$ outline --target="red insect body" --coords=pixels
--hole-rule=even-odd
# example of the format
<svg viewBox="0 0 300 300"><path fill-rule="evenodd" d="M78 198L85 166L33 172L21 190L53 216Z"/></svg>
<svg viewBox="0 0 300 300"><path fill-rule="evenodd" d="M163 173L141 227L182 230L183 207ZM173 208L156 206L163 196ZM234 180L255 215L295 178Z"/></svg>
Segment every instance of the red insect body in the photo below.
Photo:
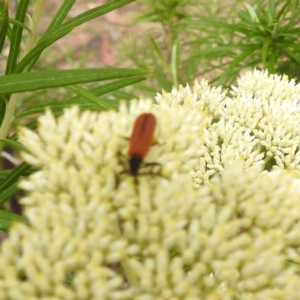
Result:
<svg viewBox="0 0 300 300"><path fill-rule="evenodd" d="M137 176L141 164L144 158L148 152L151 146L156 125L156 120L155 116L151 113L143 113L136 119L130 139L130 143L128 152L130 168L131 175Z"/></svg>

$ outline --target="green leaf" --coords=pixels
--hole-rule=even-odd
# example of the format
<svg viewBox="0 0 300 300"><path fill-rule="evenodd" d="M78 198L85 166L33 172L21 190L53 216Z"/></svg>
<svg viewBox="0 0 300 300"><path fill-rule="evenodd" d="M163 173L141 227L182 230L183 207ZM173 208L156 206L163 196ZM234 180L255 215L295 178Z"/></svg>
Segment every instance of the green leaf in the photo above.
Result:
<svg viewBox="0 0 300 300"><path fill-rule="evenodd" d="M31 61L37 59L40 55L43 50L56 41L73 30L75 28L80 25L114 10L127 4L136 1L134 0L113 0L106 4L87 11L72 19L57 27L57 29L44 35L38 42L35 48L32 49L19 63L13 73L21 73Z"/></svg>
<svg viewBox="0 0 300 300"><path fill-rule="evenodd" d="M156 45L152 43L152 48L153 48L151 52L152 62L154 69L154 75L157 80L162 88L163 89L168 92L172 89L172 85L168 80L166 77L165 70L168 70L169 68L168 64L165 68L159 64L156 54L157 54L157 49L153 46ZM159 58L161 57L159 56L158 56Z"/></svg>
<svg viewBox="0 0 300 300"><path fill-rule="evenodd" d="M1 142L4 143L6 145L10 146L19 151L27 151L25 147L20 143L10 139L0 139L0 144Z"/></svg>
<svg viewBox="0 0 300 300"><path fill-rule="evenodd" d="M286 14L286 13L289 9L291 4L290 5L290 1L286 1L281 4L283 4L281 8L279 10L277 14L277 18L279 19ZM294 11L297 11L297 7L294 8L296 9L291 9L292 13ZM296 4L298 7L298 3ZM298 1L298 0L296 1L297 3Z"/></svg>
<svg viewBox="0 0 300 300"><path fill-rule="evenodd" d="M14 70L16 66L18 57L20 52L20 47L22 38L23 28L17 25L14 25L12 33L10 49L8 58L7 63L6 70L5 74L11 74ZM22 23L24 23L28 6L30 0L23 0L19 2L19 3L16 15L16 20Z"/></svg>
<svg viewBox="0 0 300 300"><path fill-rule="evenodd" d="M43 35L43 37L44 37L51 33L55 30L59 28L76 1L77 0L70 0L68 1L63 1L63 2L59 9L53 18L50 24L47 29ZM32 59L28 65L27 71L29 71L32 69L36 62L39 58L43 51L43 49L41 49L39 53L38 51L33 59ZM62 34L70 32L68 31L69 30L65 31L63 29ZM41 48L44 46L40 44Z"/></svg>
<svg viewBox="0 0 300 300"><path fill-rule="evenodd" d="M13 184L5 190L0 194L0 205L2 205L8 201L14 196L18 193L19 189L17 186L17 184Z"/></svg>
<svg viewBox="0 0 300 300"><path fill-rule="evenodd" d="M276 73L275 67L276 63L278 60L278 56L276 52L274 51L272 52L271 52L268 58L268 61L267 68L270 73Z"/></svg>
<svg viewBox="0 0 300 300"><path fill-rule="evenodd" d="M254 8L248 4L246 3L244 3L244 5L246 8L253 22L258 23L259 21L258 17Z"/></svg>
<svg viewBox="0 0 300 300"><path fill-rule="evenodd" d="M270 50L270 46L271 42L268 38L265 38L263 41L263 46L261 50L262 60L263 65L265 66L269 55Z"/></svg>
<svg viewBox="0 0 300 300"><path fill-rule="evenodd" d="M128 77L141 76L150 72L146 70L136 69L120 69L112 68L110 69L94 69L72 70L60 70L36 72L32 72L20 74L13 74L0 77L0 95L37 90L47 88L52 88L65 86L75 84L82 83L105 80Z"/></svg>
<svg viewBox="0 0 300 300"><path fill-rule="evenodd" d="M172 48L171 62L170 65L170 71L172 78L172 83L175 88L178 88L178 80L179 62L180 50L179 48L180 46L178 42L175 42Z"/></svg>
<svg viewBox="0 0 300 300"><path fill-rule="evenodd" d="M76 0L69 0L67 1L63 1L59 9L53 18L45 33L46 34L53 31L60 26L65 19L67 15L73 6L75 4Z"/></svg>
<svg viewBox="0 0 300 300"><path fill-rule="evenodd" d="M17 223L21 223L29 225L29 223L28 219L22 216L9 212L2 210L0 210L0 230L7 231L9 230L12 224L12 223L16 222Z"/></svg>
<svg viewBox="0 0 300 300"><path fill-rule="evenodd" d="M276 12L276 6L275 1L271 0L270 0L267 2L269 3L268 8L268 12L271 16L272 19L275 20Z"/></svg>
<svg viewBox="0 0 300 300"><path fill-rule="evenodd" d="M3 9L1 13L2 15L1 25L0 34L0 55L3 49L4 43L6 38L8 27L8 12L7 1L5 1Z"/></svg>
<svg viewBox="0 0 300 300"><path fill-rule="evenodd" d="M239 24L230 24L222 21L218 21L207 18L208 19L203 18L203 19L195 21L186 21L181 24L185 25L189 25L191 27L195 27L195 29L201 30L206 27L210 27L209 28L213 27L229 31L230 34L232 34L232 32L238 32L248 35L246 34L250 31Z"/></svg>
<svg viewBox="0 0 300 300"><path fill-rule="evenodd" d="M7 169L5 170L0 170L0 175L1 179L4 177L6 177L10 174L12 170L11 169Z"/></svg>
<svg viewBox="0 0 300 300"><path fill-rule="evenodd" d="M31 169L32 169L32 166L28 165L26 162L22 162L22 163L12 170L10 174L0 183L0 194L1 194L8 188L12 185L16 183L19 178L25 174Z"/></svg>
<svg viewBox="0 0 300 300"><path fill-rule="evenodd" d="M74 102L69 101L71 100L66 100L64 101L58 101L49 103L42 105L29 109L26 110L18 114L16 118L22 118L22 117L34 114L44 113L46 109L47 108L51 109L55 116L58 116L63 113L64 110L72 105L76 105L80 107L81 110L89 110L100 111L105 110L97 105L90 102L83 103L82 101ZM107 99L105 99L101 98L101 101L106 102L105 106L109 106L114 107L111 109L117 110L117 109L119 105L118 101ZM36 129L35 125L32 129Z"/></svg>
<svg viewBox="0 0 300 300"><path fill-rule="evenodd" d="M94 94L86 89L83 88L79 86L71 85L73 86L67 86L66 89L74 93L83 97L87 100L95 104L101 108L101 109L108 110L113 109L113 106L107 105L108 103L104 101L103 101Z"/></svg>
<svg viewBox="0 0 300 300"><path fill-rule="evenodd" d="M283 45L282 44L282 48L285 53L286 56L291 58L291 59L295 61L300 65L300 59L298 55L292 51L287 47Z"/></svg>
<svg viewBox="0 0 300 300"><path fill-rule="evenodd" d="M133 94L120 91L116 91L110 94L115 98L117 99L120 100L116 102L120 102L119 101L124 100L129 101L135 98L138 98Z"/></svg>
<svg viewBox="0 0 300 300"><path fill-rule="evenodd" d="M5 97L4 96L0 96L0 124L1 126L6 110L6 101L4 101Z"/></svg>
<svg viewBox="0 0 300 300"><path fill-rule="evenodd" d="M234 72L234 68L241 62L245 60L245 59L253 54L257 49L256 47L251 47L253 48L250 48L246 51L243 52L238 56L230 63L228 67L219 78L217 82L221 85L225 85L228 81L232 72Z"/></svg>
<svg viewBox="0 0 300 300"><path fill-rule="evenodd" d="M142 76L140 76L138 77L128 78L117 80L107 84L102 85L93 89L91 89L91 92L98 96L102 96L103 95L114 91L118 91L118 90L127 86L129 86L145 80L146 78ZM76 101L81 99L82 101L83 99L83 98L79 96L80 97L75 97L70 100L71 101L76 99Z"/></svg>
<svg viewBox="0 0 300 300"><path fill-rule="evenodd" d="M9 23L10 24L15 25L20 27L21 28L22 28L28 31L29 32L31 31L29 27L27 26L26 25L26 24L20 22L14 19L10 18L8 19Z"/></svg>
<svg viewBox="0 0 300 300"><path fill-rule="evenodd" d="M164 57L164 56L161 50L153 38L152 39L152 36L150 40L153 51L156 53L157 57L160 61L166 70L169 66L168 63Z"/></svg>
<svg viewBox="0 0 300 300"><path fill-rule="evenodd" d="M126 5L130 3L135 2L135 0L112 0L107 3L99 7L96 7L81 14L69 20L63 24L65 26L76 27L91 20L103 15L116 9Z"/></svg>
<svg viewBox="0 0 300 300"><path fill-rule="evenodd" d="M82 109L99 110L99 106L86 101L82 96L76 96L69 100L52 102L30 108L22 112L15 117L20 118L30 115L34 114L43 113L48 106L53 112L62 112L66 108L72 105L79 105ZM134 77L136 78L131 78L118 80L111 83L100 86L91 90L92 93L97 96L100 96L124 87L141 81L145 79L145 77ZM108 106L112 107L116 111L119 105L118 101L106 99L101 98L101 101L106 101Z"/></svg>
<svg viewBox="0 0 300 300"><path fill-rule="evenodd" d="M19 62L14 71L14 73L19 73L23 72L27 65L33 61L37 60L41 54L43 50L73 30L73 28L68 28L62 27L57 30L48 34L40 39L35 47Z"/></svg>

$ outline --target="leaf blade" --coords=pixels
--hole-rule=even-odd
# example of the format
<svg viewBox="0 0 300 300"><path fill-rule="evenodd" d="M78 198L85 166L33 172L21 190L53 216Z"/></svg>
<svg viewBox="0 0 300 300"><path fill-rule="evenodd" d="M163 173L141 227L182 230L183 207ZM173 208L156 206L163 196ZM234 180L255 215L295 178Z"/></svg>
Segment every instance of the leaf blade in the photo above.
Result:
<svg viewBox="0 0 300 300"><path fill-rule="evenodd" d="M28 219L22 216L9 212L2 210L0 210L0 230L7 231L9 230L13 222L16 222L25 224L29 225L29 223Z"/></svg>
<svg viewBox="0 0 300 300"><path fill-rule="evenodd" d="M74 84L106 80L119 78L140 76L149 73L149 71L137 69L118 69L113 68L109 69L94 69L72 70L58 70L50 71L32 72L20 74L13 74L0 77L0 95L30 91L48 88L52 88L65 86Z"/></svg>

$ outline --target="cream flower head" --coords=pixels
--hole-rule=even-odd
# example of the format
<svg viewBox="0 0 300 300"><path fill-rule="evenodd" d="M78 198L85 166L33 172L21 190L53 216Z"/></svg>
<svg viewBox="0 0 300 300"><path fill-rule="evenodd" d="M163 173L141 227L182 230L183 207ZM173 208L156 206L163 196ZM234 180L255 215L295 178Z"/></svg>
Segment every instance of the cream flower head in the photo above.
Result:
<svg viewBox="0 0 300 300"><path fill-rule="evenodd" d="M163 93L157 96L157 101L175 107L180 105L206 114L207 126L200 134L204 142L205 155L201 157L192 174L196 187L214 180L215 175L222 172L226 163L233 160L244 160L244 170L262 165L262 170L282 169L286 168L300 171L300 84L296 84L293 80L289 81L287 76L269 75L267 71L255 71L247 73L238 80L236 87L232 86L230 91L224 91L220 88L211 88L206 81L196 82L192 88L188 86L175 89L170 93Z"/></svg>
<svg viewBox="0 0 300 300"><path fill-rule="evenodd" d="M196 114L188 114L186 109L159 108L150 101L133 101L129 106L125 104L121 105L119 112L82 112L76 107L66 110L64 114L56 120L50 111L40 118L37 132L25 129L20 129L20 140L27 148L28 152L23 153L24 160L40 169L19 185L29 193L22 200L31 228L17 223L11 230L10 239L4 242L0 265L6 270L11 270L0 278L0 299L16 299L31 297L46 299L46 295L60 299L104 299L112 297L131 299L134 294L135 286L126 287L133 276L129 274L126 280L122 280L122 272L117 272L124 263L124 273L128 269L127 264L128 256L140 254L140 245L133 243L121 235L122 224L128 220L132 221L139 210L146 211L151 203L147 202L159 183L172 194L169 182L189 172L201 153L201 143L197 136L203 125ZM144 163L153 162L160 164L159 168L155 167L141 168L137 183L127 171L129 170L127 153L131 131L135 119L143 112L151 112L157 117L157 125L152 146L144 159ZM185 175L184 185L191 185L192 181ZM196 145L194 149L187 147L192 144Z"/></svg>

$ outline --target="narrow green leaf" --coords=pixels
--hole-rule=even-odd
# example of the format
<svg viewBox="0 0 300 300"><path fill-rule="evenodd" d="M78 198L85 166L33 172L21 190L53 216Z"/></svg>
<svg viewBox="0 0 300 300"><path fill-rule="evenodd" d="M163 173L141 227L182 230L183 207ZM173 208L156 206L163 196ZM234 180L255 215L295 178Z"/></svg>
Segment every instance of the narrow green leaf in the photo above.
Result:
<svg viewBox="0 0 300 300"><path fill-rule="evenodd" d="M282 50L285 52L286 56L290 57L291 59L295 61L299 64L300 64L300 59L298 55L292 51L287 47L286 48L283 44L282 46Z"/></svg>
<svg viewBox="0 0 300 300"><path fill-rule="evenodd" d="M29 223L28 219L22 216L9 212L2 210L0 210L0 230L7 231L9 230L13 222L21 223L29 225Z"/></svg>
<svg viewBox="0 0 300 300"><path fill-rule="evenodd" d="M230 77L229 75L238 64L243 61L248 57L254 53L257 49L256 47L252 47L242 53L238 56L230 63L228 67L219 78L217 82L221 85L225 85L228 80Z"/></svg>
<svg viewBox="0 0 300 300"><path fill-rule="evenodd" d="M268 61L267 68L270 73L276 73L275 67L276 63L277 61L278 63L278 56L276 52L274 51L273 50L270 54L269 58L268 56Z"/></svg>
<svg viewBox="0 0 300 300"><path fill-rule="evenodd" d="M135 0L112 0L105 4L99 7L96 7L81 14L68 21L63 24L65 26L76 27L91 20L117 9L128 4L137 1Z"/></svg>
<svg viewBox="0 0 300 300"><path fill-rule="evenodd" d="M268 3L267 12L270 16L270 20L271 20L275 21L276 13L276 5L274 1L275 0L269 0Z"/></svg>
<svg viewBox="0 0 300 300"><path fill-rule="evenodd" d="M4 43L6 38L8 27L8 19L9 21L8 14L8 10L7 1L5 0L4 6L2 12L1 28L0 31L0 55L3 49Z"/></svg>
<svg viewBox="0 0 300 300"><path fill-rule="evenodd" d="M2 180L5 176L6 177L11 173L12 169L7 169L5 170L0 170L0 176Z"/></svg>
<svg viewBox="0 0 300 300"><path fill-rule="evenodd" d="M69 0L67 1L63 1L59 9L53 18L45 33L46 34L53 31L60 26L65 19L67 15L73 6L75 4L76 0Z"/></svg>
<svg viewBox="0 0 300 300"><path fill-rule="evenodd" d="M159 83L161 88L168 92L171 90L172 86L172 84L168 81L164 72L165 70L159 63L155 54L154 50L153 49L151 54L152 60L152 64L154 67L154 72L153 72L155 77ZM169 65L167 69L168 71L169 67Z"/></svg>
<svg viewBox="0 0 300 300"><path fill-rule="evenodd" d="M107 105L107 102L103 101L94 94L86 89L79 86L71 85L72 86L67 86L66 89L74 93L83 97L87 100L93 103L98 106L102 109L108 110L113 109L113 106Z"/></svg>
<svg viewBox="0 0 300 300"><path fill-rule="evenodd" d="M17 25L14 25L12 33L10 49L8 58L7 63L6 70L5 74L11 74L14 70L16 66L18 57L20 52L20 48L22 37L23 28ZM23 0L19 2L19 3L16 15L16 20L22 23L24 23L28 6L30 0Z"/></svg>
<svg viewBox="0 0 300 300"><path fill-rule="evenodd" d="M295 43L287 43L286 41L285 46L286 47L292 51L296 51L299 52L300 50L300 45Z"/></svg>
<svg viewBox="0 0 300 300"><path fill-rule="evenodd" d="M4 96L0 96L0 124L1 126L6 110L6 101L4 101L5 97Z"/></svg>
<svg viewBox="0 0 300 300"><path fill-rule="evenodd" d="M144 84L137 84L136 87L137 90L142 91L148 93L152 95L155 95L157 91L157 90L152 87L147 86Z"/></svg>
<svg viewBox="0 0 300 300"><path fill-rule="evenodd" d="M27 151L25 147L20 143L10 139L0 139L0 143L2 143L6 145L10 146L19 151Z"/></svg>
<svg viewBox="0 0 300 300"><path fill-rule="evenodd" d="M52 88L65 86L75 84L82 83L105 80L128 77L141 76L150 72L146 70L136 69L115 69L117 68L105 69L100 69L67 70L60 70L36 72L32 72L20 74L14 74L0 77L0 95L14 93L37 90L47 88Z"/></svg>
<svg viewBox="0 0 300 300"><path fill-rule="evenodd" d="M262 60L263 65L265 66L269 55L270 45L271 41L267 38L266 37L263 41L263 46L261 50L261 54Z"/></svg>
<svg viewBox="0 0 300 300"><path fill-rule="evenodd" d="M10 18L9 19L9 24L15 25L20 27L21 28L22 28L28 31L29 32L31 31L29 27L27 26L26 25L26 24L20 22L14 19Z"/></svg>
<svg viewBox="0 0 300 300"><path fill-rule="evenodd" d="M116 102L120 102L119 101L124 100L129 101L135 98L138 98L135 95L128 93L120 91L116 91L110 94L115 98L117 99L120 100Z"/></svg>
<svg viewBox="0 0 300 300"><path fill-rule="evenodd" d="M107 84L103 85L102 85L91 90L95 95L100 96L101 96L108 93L119 90L120 89L137 83L143 81L147 79L143 76L139 76L139 77L128 78L117 80Z"/></svg>
<svg viewBox="0 0 300 300"><path fill-rule="evenodd" d="M152 48L157 55L158 58L165 68L168 69L168 63L165 59L163 54L161 50L153 38L150 39L150 40L152 47Z"/></svg>
<svg viewBox="0 0 300 300"><path fill-rule="evenodd" d="M41 54L43 50L58 40L62 37L66 35L74 29L72 28L67 27L62 27L57 30L48 34L40 39L35 47L19 62L14 71L14 73L19 73L23 72L27 65L32 62L32 60L36 61Z"/></svg>
<svg viewBox="0 0 300 300"><path fill-rule="evenodd" d="M259 21L259 19L254 8L250 5L246 3L244 3L244 5L248 12L253 22L258 23Z"/></svg>
<svg viewBox="0 0 300 300"><path fill-rule="evenodd" d="M278 34L280 34L280 36L284 37L288 37L293 39L293 40L297 39L300 31L300 27L296 27L292 28L283 26L284 27L279 28L278 30Z"/></svg>
<svg viewBox="0 0 300 300"><path fill-rule="evenodd" d="M58 11L53 18L50 24L47 29L43 35L43 37L47 36L49 34L59 27L65 19L68 13L71 9L76 1L77 0L70 0L68 1L63 1L63 2ZM39 45L41 49L39 52L36 49L36 54L34 58L32 59L28 65L27 71L29 71L32 69L36 62L38 60L44 49L45 44L41 44ZM63 35L69 32L68 30L66 31L63 30L58 36ZM52 40L51 39L48 41L52 43ZM20 68L19 65L17 70Z"/></svg>
<svg viewBox="0 0 300 300"><path fill-rule="evenodd" d="M34 114L43 113L48 106L52 111L61 112L66 108L72 105L79 105L82 109L99 110L99 106L86 101L82 96L75 96L69 100L52 102L33 107L26 110L17 115L16 118L21 118L30 115ZM145 77L134 77L136 78L131 78L118 80L95 88L90 91L98 97L105 94L115 91L119 89L136 83L145 80ZM118 106L119 106L118 101L115 101L101 98L101 101L106 101L108 106L113 107L114 110L117 110Z"/></svg>
<svg viewBox="0 0 300 300"><path fill-rule="evenodd" d="M11 222L7 221L4 219L0 219L0 230L7 232L8 232L10 227L11 227Z"/></svg>
<svg viewBox="0 0 300 300"><path fill-rule="evenodd" d="M178 61L179 53L179 44L178 42L174 44L172 48L172 53L171 57L170 70L171 73L173 86L176 88L178 88L178 74L179 64L178 66L179 60Z"/></svg>
<svg viewBox="0 0 300 300"><path fill-rule="evenodd" d="M25 162L22 162L22 163L12 170L10 174L0 183L0 194L3 192L12 185L16 183L19 178L29 171L32 167Z"/></svg>
<svg viewBox="0 0 300 300"><path fill-rule="evenodd" d="M127 4L136 1L134 0L113 0L108 3L96 8L89 10L70 20L69 20L60 26L54 31L44 35L38 42L35 48L34 48L20 61L18 65L14 71L16 73L21 73L31 61L36 59L40 55L42 51L57 40L70 32L76 27L95 18L96 18Z"/></svg>
<svg viewBox="0 0 300 300"><path fill-rule="evenodd" d="M213 27L229 31L232 35L232 32L239 32L245 34L246 34L250 31L246 28L245 28L239 24L231 24L221 21L217 21L210 19L204 19L203 17L203 19L195 21L186 21L181 23L184 25L188 25L192 28L194 28L200 30L204 30L202 29L206 27L210 28Z"/></svg>
<svg viewBox="0 0 300 300"><path fill-rule="evenodd" d="M106 110L98 105L97 105L90 102L83 103L82 101L78 102L71 103L70 100L58 101L49 103L32 108L27 110L23 112L18 115L18 119L28 115L44 113L47 108L51 109L55 116L58 116L63 113L64 110L69 107L73 105L79 106L81 110L88 110L101 111ZM108 102L106 106L113 106L112 110L117 110L119 105L118 101L114 100L107 99L101 98L101 102L102 101ZM36 129L35 125L32 129Z"/></svg>
<svg viewBox="0 0 300 300"><path fill-rule="evenodd" d="M250 44L243 44L239 43L241 44L223 45L224 46L219 45L218 47L210 47L206 49L202 49L198 51L195 51L195 54L191 56L190 56L189 60L191 63L193 62L195 58L200 57L205 55L206 56L210 54L212 57L216 57L216 55L221 56L219 55L225 54L227 58L231 53L232 52L239 50L245 50L250 49L248 48L254 44L248 45Z"/></svg>
<svg viewBox="0 0 300 300"><path fill-rule="evenodd" d="M285 1L282 4L282 6L279 10L277 14L277 19L280 20L286 13L288 11L291 4L290 5L290 1ZM294 11L293 9L290 11ZM297 7L298 5L298 4L297 2ZM298 0L296 1L298 2ZM297 11L296 9L295 11Z"/></svg>
<svg viewBox="0 0 300 300"><path fill-rule="evenodd" d="M5 190L0 194L0 205L2 205L6 203L8 201L15 195L18 193L19 189L17 186L17 184L13 184Z"/></svg>

